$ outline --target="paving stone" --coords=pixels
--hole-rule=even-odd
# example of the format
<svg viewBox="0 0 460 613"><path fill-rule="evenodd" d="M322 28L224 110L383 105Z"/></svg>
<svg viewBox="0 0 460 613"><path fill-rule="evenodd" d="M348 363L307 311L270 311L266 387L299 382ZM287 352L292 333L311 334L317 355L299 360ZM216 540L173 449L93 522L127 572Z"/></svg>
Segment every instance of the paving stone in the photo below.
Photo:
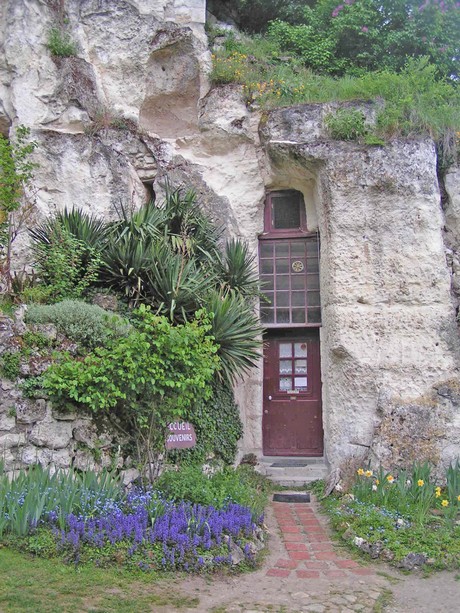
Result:
<svg viewBox="0 0 460 613"><path fill-rule="evenodd" d="M293 560L310 560L311 557L309 553L305 551L289 551L289 557Z"/></svg>
<svg viewBox="0 0 460 613"><path fill-rule="evenodd" d="M351 604L355 604L357 599L353 594L344 594L343 596L346 600L347 602Z"/></svg>
<svg viewBox="0 0 460 613"><path fill-rule="evenodd" d="M292 594L292 598L296 600L302 600L309 599L311 595L305 592L296 592Z"/></svg>
<svg viewBox="0 0 460 613"><path fill-rule="evenodd" d="M353 560L344 560L340 559L335 561L335 565L340 568L345 568L349 569L354 568L360 568L359 564Z"/></svg>
<svg viewBox="0 0 460 613"><path fill-rule="evenodd" d="M283 559L279 559L276 563L275 567L282 568L293 569L297 568L297 563L295 559L291 560Z"/></svg>
<svg viewBox="0 0 460 613"><path fill-rule="evenodd" d="M269 569L266 573L266 576L283 577L288 577L290 573L290 570L286 569L272 568L273 569Z"/></svg>
<svg viewBox="0 0 460 613"><path fill-rule="evenodd" d="M319 571L302 570L298 570L296 571L297 577L307 579L319 578L321 576L320 575Z"/></svg>
<svg viewBox="0 0 460 613"><path fill-rule="evenodd" d="M315 552L314 557L318 560L324 560L333 561L337 560L337 554L334 552L322 551L324 552Z"/></svg>
<svg viewBox="0 0 460 613"><path fill-rule="evenodd" d="M373 570L368 568L361 567L359 568L351 568L350 571L355 574L360 575L366 576L369 575L373 575L374 573L374 571Z"/></svg>
<svg viewBox="0 0 460 613"><path fill-rule="evenodd" d="M347 573L343 571L339 570L326 570L328 571L324 571L324 575L329 579L340 579L345 578L347 577Z"/></svg>
<svg viewBox="0 0 460 613"><path fill-rule="evenodd" d="M287 551L307 551L307 546L303 543L286 542L285 545Z"/></svg>
<svg viewBox="0 0 460 613"><path fill-rule="evenodd" d="M305 608L305 612L306 611L313 613L323 613L326 611L326 607L324 605L318 604L312 604Z"/></svg>

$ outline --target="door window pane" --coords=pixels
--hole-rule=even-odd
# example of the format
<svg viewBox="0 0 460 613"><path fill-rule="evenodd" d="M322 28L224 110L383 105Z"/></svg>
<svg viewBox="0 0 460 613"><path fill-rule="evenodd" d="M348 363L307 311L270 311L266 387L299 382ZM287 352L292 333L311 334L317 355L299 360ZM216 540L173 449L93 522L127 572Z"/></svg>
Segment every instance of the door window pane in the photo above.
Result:
<svg viewBox="0 0 460 613"><path fill-rule="evenodd" d="M264 306L269 306L273 304L274 294L274 292L271 292L267 291L263 293L263 297L262 300L264 304Z"/></svg>
<svg viewBox="0 0 460 613"><path fill-rule="evenodd" d="M307 267L306 265L307 272L317 272L319 269L318 263L318 259L316 258L308 258L307 261Z"/></svg>
<svg viewBox="0 0 460 613"><path fill-rule="evenodd" d="M308 295L307 300L308 306L320 306L320 296L319 292L308 292Z"/></svg>
<svg viewBox="0 0 460 613"><path fill-rule="evenodd" d="M292 322L297 324L301 323L305 323L305 317L306 317L304 309L293 309L292 312Z"/></svg>
<svg viewBox="0 0 460 613"><path fill-rule="evenodd" d="M292 292L292 305L297 307L301 306L305 306L305 293L303 292Z"/></svg>
<svg viewBox="0 0 460 613"><path fill-rule="evenodd" d="M261 260L261 273L264 274L270 273L273 274L273 261L271 260Z"/></svg>
<svg viewBox="0 0 460 613"><path fill-rule="evenodd" d="M320 323L321 321L321 312L320 308L310 308L312 309L308 309L308 322L311 323Z"/></svg>
<svg viewBox="0 0 460 613"><path fill-rule="evenodd" d="M289 260L285 259L278 259L280 260L276 260L276 273L279 274L285 274L289 272Z"/></svg>
<svg viewBox="0 0 460 613"><path fill-rule="evenodd" d="M294 383L295 389L298 389L303 390L307 389L307 377L295 377L294 379Z"/></svg>
<svg viewBox="0 0 460 613"><path fill-rule="evenodd" d="M280 363L280 374L286 375L291 374L292 374L292 361L290 360L281 360Z"/></svg>
<svg viewBox="0 0 460 613"><path fill-rule="evenodd" d="M289 290L289 276L285 275L281 275L283 276L276 276L276 285L277 289L282 289Z"/></svg>
<svg viewBox="0 0 460 613"><path fill-rule="evenodd" d="M288 307L289 305L289 292L277 292L276 295L276 306L279 307Z"/></svg>
<svg viewBox="0 0 460 613"><path fill-rule="evenodd" d="M280 384L280 390L283 391L290 390L292 386L292 384L291 377L281 377L279 382Z"/></svg>
<svg viewBox="0 0 460 613"><path fill-rule="evenodd" d="M290 343L280 343L279 346L280 358L291 358L292 356L292 344Z"/></svg>
<svg viewBox="0 0 460 613"><path fill-rule="evenodd" d="M289 254L289 245L287 242L283 241L284 242L277 242L275 246L275 250L276 256L288 256Z"/></svg>
<svg viewBox="0 0 460 613"><path fill-rule="evenodd" d="M270 290L274 289L274 277L270 275L262 275L260 279L261 283L261 287L262 291L266 290Z"/></svg>
<svg viewBox="0 0 460 613"><path fill-rule="evenodd" d="M307 373L307 360L300 360L296 359L295 362L295 374L298 375L306 375Z"/></svg>
<svg viewBox="0 0 460 613"><path fill-rule="evenodd" d="M260 245L260 255L262 258L265 257L272 257L273 253L273 245L272 243L262 242L261 240Z"/></svg>
<svg viewBox="0 0 460 613"><path fill-rule="evenodd" d="M301 241L291 241L291 257L300 257L305 256L305 244L303 240Z"/></svg>
<svg viewBox="0 0 460 613"><path fill-rule="evenodd" d="M291 278L292 289L295 290L303 290L305 287L305 275L299 274L297 275L293 275L292 280Z"/></svg>
<svg viewBox="0 0 460 613"><path fill-rule="evenodd" d="M274 309L265 308L261 308L261 322L265 324L274 323Z"/></svg>
<svg viewBox="0 0 460 613"><path fill-rule="evenodd" d="M306 358L307 356L307 344L305 343L295 343L294 348L294 356L297 358Z"/></svg>
<svg viewBox="0 0 460 613"><path fill-rule="evenodd" d="M314 289L319 289L319 275L317 274L307 274L307 287L309 290Z"/></svg>

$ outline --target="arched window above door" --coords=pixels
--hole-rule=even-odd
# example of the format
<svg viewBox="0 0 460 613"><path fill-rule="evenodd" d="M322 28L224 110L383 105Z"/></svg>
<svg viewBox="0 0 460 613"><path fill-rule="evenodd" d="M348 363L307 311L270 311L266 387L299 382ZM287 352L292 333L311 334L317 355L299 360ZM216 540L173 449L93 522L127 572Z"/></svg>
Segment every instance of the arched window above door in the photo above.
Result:
<svg viewBox="0 0 460 613"><path fill-rule="evenodd" d="M264 228L264 234L276 236L303 234L307 233L307 223L305 211L305 207L302 193L295 190L279 190L279 191L268 192L265 205Z"/></svg>

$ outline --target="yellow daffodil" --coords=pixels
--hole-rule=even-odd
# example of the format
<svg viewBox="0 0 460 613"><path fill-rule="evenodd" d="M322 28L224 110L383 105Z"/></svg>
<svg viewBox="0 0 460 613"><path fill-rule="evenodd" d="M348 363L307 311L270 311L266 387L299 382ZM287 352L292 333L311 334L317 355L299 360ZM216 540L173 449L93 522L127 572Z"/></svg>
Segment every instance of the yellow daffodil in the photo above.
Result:
<svg viewBox="0 0 460 613"><path fill-rule="evenodd" d="M372 477L373 473L371 470L366 470L368 471L364 471L366 472L364 473L366 477Z"/></svg>
<svg viewBox="0 0 460 613"><path fill-rule="evenodd" d="M421 487L424 485L424 480L420 479L419 479L417 483L418 486Z"/></svg>
<svg viewBox="0 0 460 613"><path fill-rule="evenodd" d="M447 507L449 505L449 501L445 499L444 498L441 503L443 507Z"/></svg>
<svg viewBox="0 0 460 613"><path fill-rule="evenodd" d="M379 479L376 479L375 482L376 485L379 485L380 483Z"/></svg>
<svg viewBox="0 0 460 613"><path fill-rule="evenodd" d="M439 486L435 488L435 497L438 498L441 496L441 489Z"/></svg>
<svg viewBox="0 0 460 613"><path fill-rule="evenodd" d="M390 474L391 475L387 475L386 479L390 484L394 482L395 478Z"/></svg>
<svg viewBox="0 0 460 613"><path fill-rule="evenodd" d="M457 499L460 503L460 494L457 498Z"/></svg>
<svg viewBox="0 0 460 613"><path fill-rule="evenodd" d="M364 475L364 470L361 468L360 468L357 470L357 474L360 476Z"/></svg>

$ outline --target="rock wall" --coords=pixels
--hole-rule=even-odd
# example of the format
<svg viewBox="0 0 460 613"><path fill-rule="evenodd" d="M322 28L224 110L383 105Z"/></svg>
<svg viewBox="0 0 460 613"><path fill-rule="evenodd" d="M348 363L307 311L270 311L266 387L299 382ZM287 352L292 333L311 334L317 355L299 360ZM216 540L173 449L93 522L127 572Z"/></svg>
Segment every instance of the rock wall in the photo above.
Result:
<svg viewBox="0 0 460 613"><path fill-rule="evenodd" d="M18 124L29 125L39 145L34 156L38 164L33 190L37 218L63 206L76 206L111 218L121 202L136 207L147 198L151 188L161 194L166 175L174 185L193 185L206 211L224 226L228 236L242 236L257 254L258 235L262 230L265 191L292 187L304 193L309 230L318 230L321 237L321 287L323 318L321 337L324 427L327 459L333 467L350 454L370 453L376 461L396 464L408 461L415 448L424 449L422 456L445 463L460 454L460 427L458 387L459 344L455 308L459 302L450 289L459 290L459 172L452 170L445 182L450 197L445 212L441 208L434 145L429 139L395 140L383 148L330 141L324 128L324 119L332 105L306 105L264 113L248 111L238 86L230 85L211 89L207 78L210 62L203 25L203 1L7 0L0 5L0 130L5 133ZM257 369L236 388L246 430L241 451L262 454L262 372ZM53 25L62 28L78 46L76 57L53 58L46 47L48 32ZM31 443L21 438L27 424L13 423L6 394L17 393L2 387L0 435L19 436L24 449ZM17 242L17 262L26 261L27 243ZM47 424L54 414L43 403L38 413ZM370 122L375 114L372 104L362 106ZM58 420L60 433L76 428Z"/></svg>

